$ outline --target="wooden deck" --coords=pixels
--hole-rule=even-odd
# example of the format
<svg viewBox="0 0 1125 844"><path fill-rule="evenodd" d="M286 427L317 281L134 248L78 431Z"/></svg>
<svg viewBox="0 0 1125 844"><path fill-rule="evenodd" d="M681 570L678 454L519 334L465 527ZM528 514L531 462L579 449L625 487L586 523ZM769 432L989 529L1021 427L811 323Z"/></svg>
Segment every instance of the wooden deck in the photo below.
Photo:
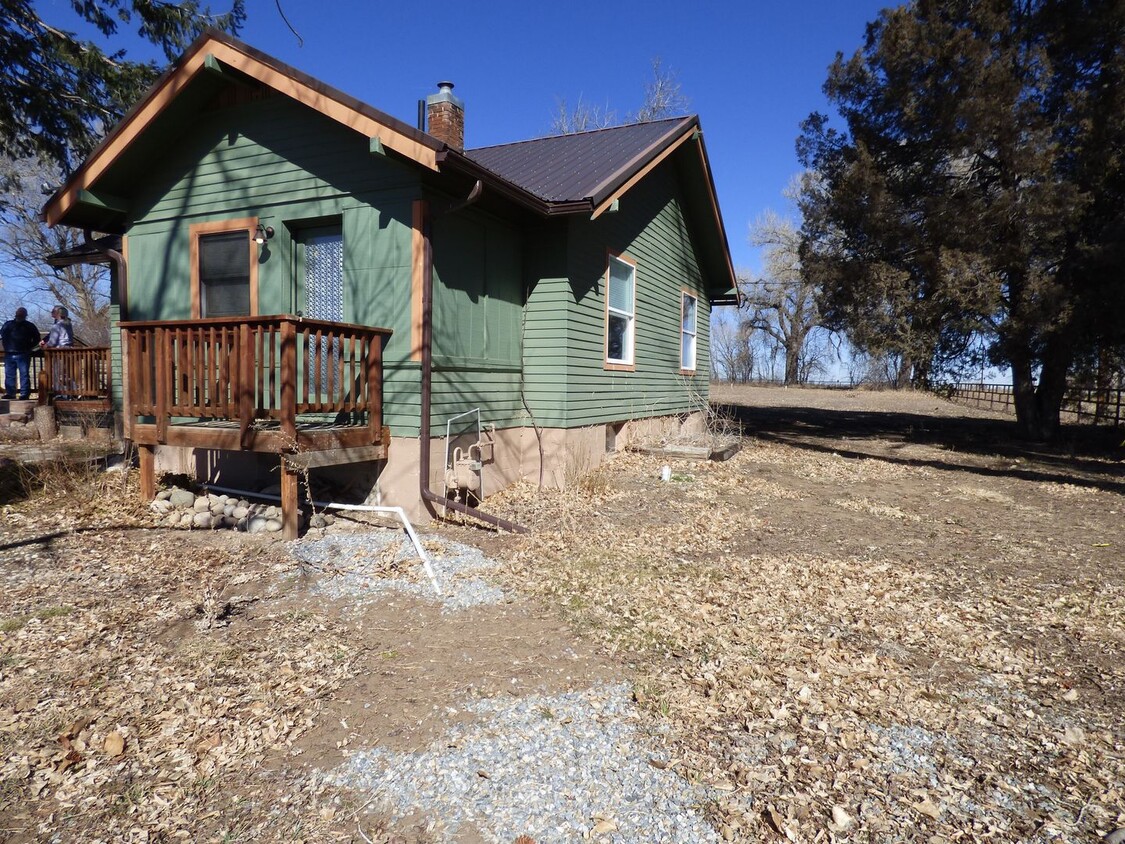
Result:
<svg viewBox="0 0 1125 844"><path fill-rule="evenodd" d="M31 393L40 405L52 404L62 410L77 411L108 411L110 407L110 351L108 347L78 346L74 347L38 349L31 354L29 367L33 389ZM4 353L0 350L0 364Z"/></svg>
<svg viewBox="0 0 1125 844"><path fill-rule="evenodd" d="M391 330L280 315L272 316L122 323L126 375L125 404L126 435L140 448L142 494L149 499L155 495L154 449L158 445L280 454L282 458L281 491L285 537L297 538L297 473L307 467L386 458L391 433L382 423L382 352Z"/></svg>

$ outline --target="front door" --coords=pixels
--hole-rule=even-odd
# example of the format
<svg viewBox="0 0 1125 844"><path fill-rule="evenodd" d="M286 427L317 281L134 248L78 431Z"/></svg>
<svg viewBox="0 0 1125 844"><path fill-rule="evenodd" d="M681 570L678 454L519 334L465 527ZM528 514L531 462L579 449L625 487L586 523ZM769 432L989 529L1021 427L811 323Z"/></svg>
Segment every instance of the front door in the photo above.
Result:
<svg viewBox="0 0 1125 844"><path fill-rule="evenodd" d="M303 302L303 315L310 319L338 322L344 321L343 244L341 226L312 227L297 234L297 262L299 285L298 300ZM319 383L321 396L339 394L339 385L335 383L338 373L337 365L339 354L338 341L331 341L326 337L320 339L320 348L309 348L307 363L312 389Z"/></svg>

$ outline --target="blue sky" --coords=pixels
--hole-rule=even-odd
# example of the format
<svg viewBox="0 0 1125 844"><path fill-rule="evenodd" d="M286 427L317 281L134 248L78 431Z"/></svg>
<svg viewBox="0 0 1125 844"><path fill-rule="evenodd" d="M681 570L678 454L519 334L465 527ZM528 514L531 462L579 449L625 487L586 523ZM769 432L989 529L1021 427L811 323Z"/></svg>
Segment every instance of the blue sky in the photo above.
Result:
<svg viewBox="0 0 1125 844"><path fill-rule="evenodd" d="M417 100L436 90L436 81L450 79L466 105L466 146L476 147L546 135L559 98L607 107L622 115L639 108L654 56L676 74L693 111L700 116L735 266L758 269L757 253L747 242L748 225L766 208L784 209L781 191L798 168L794 147L799 122L811 111L828 109L821 88L837 50L849 55L862 45L865 25L888 3L871 0L790 0L786 2L683 2L620 0L557 3L511 2L377 4L368 0L281 0L282 9L303 41L303 47L286 26L272 0L247 0L248 21L240 34L242 40L413 125ZM35 0L45 19L69 29L75 26L69 0ZM118 38L134 58L157 58L153 49L136 38Z"/></svg>

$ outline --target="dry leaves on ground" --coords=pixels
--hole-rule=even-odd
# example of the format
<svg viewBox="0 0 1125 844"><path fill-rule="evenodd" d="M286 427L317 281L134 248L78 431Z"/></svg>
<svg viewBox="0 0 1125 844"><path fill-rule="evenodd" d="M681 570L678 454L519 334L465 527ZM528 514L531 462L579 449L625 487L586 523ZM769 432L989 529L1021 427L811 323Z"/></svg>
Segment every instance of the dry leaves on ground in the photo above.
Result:
<svg viewBox="0 0 1125 844"><path fill-rule="evenodd" d="M350 677L355 646L343 629L324 614L306 609L286 609L282 600L258 603L246 592L289 571L294 565L262 544L210 534L173 534L120 525L97 527L73 512L36 505L34 500L23 507L8 506L0 517L11 540L0 554L0 796L2 826L14 840L41 840L48 836L87 841L207 840L211 839L320 841L351 837L326 812L336 792L318 780L271 767L313 723L323 699Z"/></svg>
<svg viewBox="0 0 1125 844"><path fill-rule="evenodd" d="M1070 581L1040 580L1031 547L1009 537L981 547L961 534L991 534L990 518L1003 517L1008 494L978 496L980 522L941 538L944 477L873 459L850 460L785 445L752 444L728 464L683 464L686 482L660 485L657 460L621 454L599 471L602 496L513 490L499 498L498 511L534 526L533 535L520 540L508 574L512 585L563 607L610 651L638 663L637 699L680 740L679 771L715 787L718 824L727 834L752 840L766 833L798 841L831 835L841 840L1082 840L1120 824L1125 806L1125 756L1120 711L1125 699L1125 577L1109 575L1096 559L1078 559ZM759 553L756 544L768 515L779 522L794 497L806 497L810 478L856 497L835 503L879 520L894 518L936 552L837 557L828 542L797 530L789 553ZM928 492L932 513L911 513L878 501L879 481L907 477ZM753 488L756 500L739 504L731 490ZM969 564L961 553L994 555L986 565ZM770 466L770 484L747 482ZM1028 577L1010 576L1011 566L1026 568ZM783 490L769 511L771 488Z"/></svg>

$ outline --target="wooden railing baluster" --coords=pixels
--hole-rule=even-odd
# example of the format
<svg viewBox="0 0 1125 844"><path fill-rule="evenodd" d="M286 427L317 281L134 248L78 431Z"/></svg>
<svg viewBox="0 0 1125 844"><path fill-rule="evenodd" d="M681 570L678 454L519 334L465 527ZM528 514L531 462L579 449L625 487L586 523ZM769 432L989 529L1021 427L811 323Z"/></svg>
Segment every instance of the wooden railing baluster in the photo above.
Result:
<svg viewBox="0 0 1125 844"><path fill-rule="evenodd" d="M278 421L292 444L297 442L297 416L307 412L347 415L354 425L354 416L366 411L373 443L382 442L382 348L389 330L276 316L211 319L205 324L200 321L135 322L123 324L123 348L129 360L128 416L156 416L158 441L165 442L172 418L227 420L238 423L240 447L252 448L254 420L267 419ZM83 353L60 359L60 377L75 384L76 395L97 388L107 368L96 355Z"/></svg>

